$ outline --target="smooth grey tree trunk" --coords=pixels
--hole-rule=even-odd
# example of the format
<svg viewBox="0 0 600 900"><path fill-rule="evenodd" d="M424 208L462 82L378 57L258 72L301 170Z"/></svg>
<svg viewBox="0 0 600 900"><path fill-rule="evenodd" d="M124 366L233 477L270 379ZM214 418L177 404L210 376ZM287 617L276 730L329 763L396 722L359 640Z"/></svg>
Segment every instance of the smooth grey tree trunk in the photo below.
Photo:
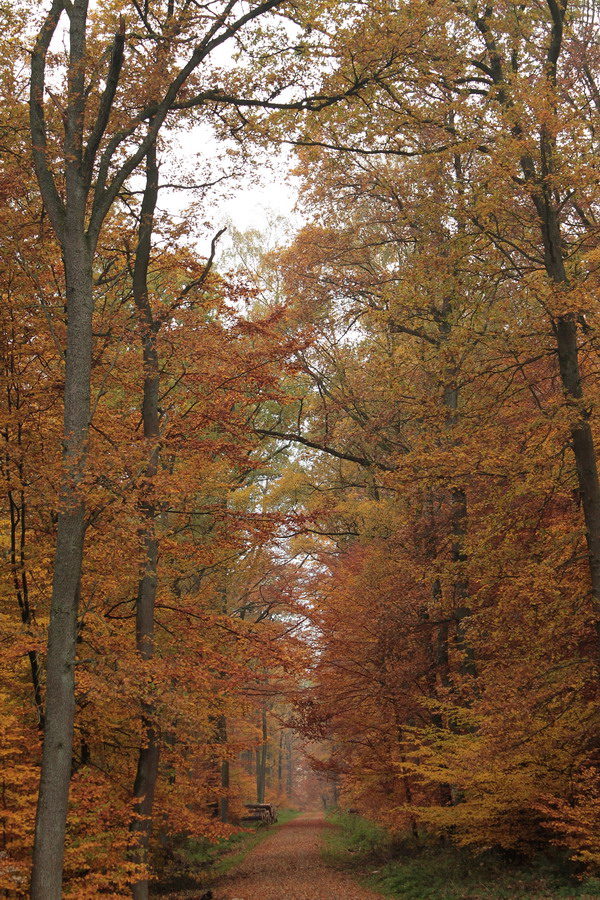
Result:
<svg viewBox="0 0 600 900"><path fill-rule="evenodd" d="M90 385L92 354L92 274L90 254L86 241L79 240L74 228L73 239L65 253L68 316L63 440L64 444L64 459L55 554L47 659L44 747L37 809L31 892L32 900L60 900L62 893L62 873L64 857L64 845L72 755L75 702L74 685L77 627L78 597L82 566L85 529L85 500L80 489L86 461L90 413Z"/></svg>
<svg viewBox="0 0 600 900"><path fill-rule="evenodd" d="M266 783L267 755L268 732L266 708L263 707L261 714L261 719L262 741L260 747L256 749L256 789L257 803L265 803Z"/></svg>
<svg viewBox="0 0 600 900"><path fill-rule="evenodd" d="M143 198L133 274L133 295L141 330L144 373L142 408L143 433L148 447L148 459L144 477L146 495L140 505L142 520L141 534L144 548L143 572L139 582L136 609L136 648L144 662L152 660L154 653L154 620L158 578L158 558L157 511L153 485L160 461L160 415L159 408L160 376L159 359L156 339L159 327L153 316L148 291L148 277L154 216L158 194L158 169L156 157L156 144L151 144L146 159L146 184ZM151 701L142 701L142 745L139 751L136 775L133 792L134 803L131 830L133 841L131 857L135 863L147 867L152 826L153 805L160 757L160 736L156 721L155 704ZM149 900L148 876L132 884L133 900Z"/></svg>
<svg viewBox="0 0 600 900"><path fill-rule="evenodd" d="M578 484L585 524L592 598L598 642L597 654L600 659L600 484L594 440L590 422L591 407L585 401L581 377L576 316L572 313L558 317L554 325L560 376L565 398L573 413L573 423L571 427L572 448L575 459ZM554 203L534 197L540 219L545 251L545 266L549 278L558 285L568 286L568 279L564 263L559 221Z"/></svg>
<svg viewBox="0 0 600 900"><path fill-rule="evenodd" d="M65 272L67 324L63 433L63 458L47 652L44 742L36 818L31 887L31 900L61 900L67 811L72 760L75 701L74 693L78 605L81 580L85 531L85 500L82 484L86 466L90 420L93 290L92 262L96 239L87 233L85 221L88 189L82 168L82 139L85 104L85 71L87 0L74 0L70 9L70 52L65 119L64 160L65 198L63 202L48 166L44 104L46 54L63 9L62 0L55 0L38 35L32 56L30 118L36 174L49 215L62 247Z"/></svg>
<svg viewBox="0 0 600 900"><path fill-rule="evenodd" d="M283 758L284 736L283 728L281 728L279 733L278 752L277 781L278 791L278 795L281 796L283 785Z"/></svg>
<svg viewBox="0 0 600 900"><path fill-rule="evenodd" d="M292 800L293 790L293 736L291 731L288 731L287 740L287 767L286 790L286 794L289 800Z"/></svg>

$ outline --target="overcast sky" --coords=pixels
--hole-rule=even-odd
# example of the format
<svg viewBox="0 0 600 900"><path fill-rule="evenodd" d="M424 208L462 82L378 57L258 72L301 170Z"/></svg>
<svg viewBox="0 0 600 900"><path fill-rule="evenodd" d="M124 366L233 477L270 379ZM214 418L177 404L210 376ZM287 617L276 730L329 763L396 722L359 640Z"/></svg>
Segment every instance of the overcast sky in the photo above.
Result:
<svg viewBox="0 0 600 900"><path fill-rule="evenodd" d="M194 209L190 212L191 193L185 190L162 188L158 205L176 216L190 217L194 223L192 230L199 235L198 250L201 255L207 255L211 236L222 227L230 225L242 232L250 229L267 230L269 221L278 215L290 220L294 227L299 227L302 219L294 210L297 199L298 181L289 175L294 163L293 153L288 152L270 154L269 164L248 166L240 177L229 179L208 190ZM226 143L214 139L211 129L208 125L178 132L177 136L170 135L171 151L163 153L160 178L162 184L176 184L188 181L203 183L214 179L232 166ZM50 52L68 52L68 17L64 15L51 41ZM229 45L221 47L214 60L223 66L235 65ZM140 167L129 183L135 191L143 188L144 177ZM226 234L220 243L220 253L226 251L228 242Z"/></svg>
<svg viewBox="0 0 600 900"><path fill-rule="evenodd" d="M247 230L272 231L268 226L276 217L283 216L295 230L303 222L295 208L298 196L299 179L289 174L295 163L293 154L286 152L272 154L261 163L248 164L240 174L226 179L207 190L193 208L188 208L192 195L188 191L164 188L161 192L160 205L171 214L188 218L197 224L195 228L200 235L198 247L200 253L205 256L210 237L224 226L243 232ZM199 127L178 135L174 140L161 168L161 184L167 184L190 180L201 183L215 180L232 165L223 142L214 140L209 128ZM220 253L228 249L228 240L226 234L220 241ZM143 183L140 175L140 188Z"/></svg>

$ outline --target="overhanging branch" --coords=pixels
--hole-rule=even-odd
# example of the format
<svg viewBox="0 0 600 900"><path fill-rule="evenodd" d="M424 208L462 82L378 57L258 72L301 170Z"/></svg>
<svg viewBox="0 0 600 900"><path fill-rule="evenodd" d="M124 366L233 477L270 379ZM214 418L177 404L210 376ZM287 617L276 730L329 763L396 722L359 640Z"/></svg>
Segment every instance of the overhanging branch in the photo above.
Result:
<svg viewBox="0 0 600 900"><path fill-rule="evenodd" d="M387 471L395 471L395 467L369 459L365 457L346 452L340 451L316 441L311 440L299 434L280 432L268 429L255 428L255 433L265 437L273 437L292 442L298 443L308 447L325 453L339 459L349 461L365 467L372 467Z"/></svg>

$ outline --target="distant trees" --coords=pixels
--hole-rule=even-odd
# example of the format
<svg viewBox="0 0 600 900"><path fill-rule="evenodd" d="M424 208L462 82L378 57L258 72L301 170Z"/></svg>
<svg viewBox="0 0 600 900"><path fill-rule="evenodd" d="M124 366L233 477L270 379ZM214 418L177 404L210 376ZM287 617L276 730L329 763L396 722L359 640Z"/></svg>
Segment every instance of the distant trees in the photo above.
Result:
<svg viewBox="0 0 600 900"><path fill-rule="evenodd" d="M193 8L189 3L137 5L117 16L113 10L98 8L90 15L86 0L70 3L54 0L38 31L32 55L30 91L31 146L42 200L61 250L64 271L66 316L63 457L46 669L45 726L32 881L32 897L60 897L65 828L71 771L75 702L75 671L80 597L89 502L86 489L93 409L91 393L95 349L94 332L98 246L108 224L130 189L129 180L146 159L150 179L141 211L141 232L132 273L134 301L145 321L144 358L146 385L143 403L144 433L152 445L146 475L151 484L159 465L158 355L153 336L155 321L149 311L144 282L149 261L153 210L158 189L156 144L160 130L173 111L196 111L208 105L217 122L219 108L238 110L245 108L303 110L332 102L337 96L312 96L301 88L292 99L279 100L292 68L298 76L300 69L274 17L267 44L276 66L271 78L255 79L253 55L264 40L252 25L283 5L281 0L268 0L246 8L227 2L213 9ZM158 545L153 531L156 512L153 500L144 500L146 563L138 598L138 649L143 658L151 659ZM252 49L242 78L213 64L214 53L226 45L234 48L242 34ZM141 761L135 788L144 820L151 809L154 777ZM155 770L158 752L152 726L148 724L142 757ZM69 50L64 55L51 50L62 18L67 22L65 38ZM337 87L339 97L356 87L350 82ZM134 896L147 897L147 887L141 883ZM225 125L225 133L231 135L233 126Z"/></svg>
<svg viewBox="0 0 600 900"><path fill-rule="evenodd" d="M28 125L23 37L32 23L17 10L3 9L0 133L1 253L0 502L3 653L0 672L4 773L2 887L24 895L37 801L32 897L147 896L157 833L164 850L184 831L216 834L248 801L288 796L305 781L292 723L302 730L317 773L338 793L396 829L432 830L465 845L524 849L556 840L589 865L598 864L597 714L600 601L600 491L597 472L598 26L590 5L448 2L297 4L151 4L89 9L85 0L54 0L40 21L32 50ZM262 254L257 233L235 236L241 272L214 263L220 227L207 228L201 258L195 222L168 216L160 201L176 129L201 124L245 173L265 146L296 145L306 223L290 246Z"/></svg>
<svg viewBox="0 0 600 900"><path fill-rule="evenodd" d="M597 206L595 127L595 23L589 9L558 4L463 6L441 3L392 8L381 3L353 28L348 40L394 62L349 114L326 113L298 140L306 211L313 218L281 260L300 321L315 321L315 341L296 361L313 387L300 396L296 425L271 430L302 449L306 463L303 491L316 567L313 620L321 635L312 700L302 707L307 735L327 737L347 794L394 827L434 828L467 845L521 847L555 836L594 859L595 806L581 786L596 772L597 696L596 503L597 378L595 370Z"/></svg>

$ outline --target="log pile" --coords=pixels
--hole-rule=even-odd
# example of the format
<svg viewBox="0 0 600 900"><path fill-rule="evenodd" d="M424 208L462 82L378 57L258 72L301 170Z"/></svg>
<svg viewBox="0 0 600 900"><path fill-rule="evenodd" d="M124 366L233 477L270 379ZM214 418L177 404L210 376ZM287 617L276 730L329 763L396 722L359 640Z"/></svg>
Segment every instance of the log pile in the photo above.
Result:
<svg viewBox="0 0 600 900"><path fill-rule="evenodd" d="M248 813L240 820L245 824L257 823L261 825L266 825L271 824L277 821L277 811L274 805L267 803L257 804L246 804L245 807Z"/></svg>

